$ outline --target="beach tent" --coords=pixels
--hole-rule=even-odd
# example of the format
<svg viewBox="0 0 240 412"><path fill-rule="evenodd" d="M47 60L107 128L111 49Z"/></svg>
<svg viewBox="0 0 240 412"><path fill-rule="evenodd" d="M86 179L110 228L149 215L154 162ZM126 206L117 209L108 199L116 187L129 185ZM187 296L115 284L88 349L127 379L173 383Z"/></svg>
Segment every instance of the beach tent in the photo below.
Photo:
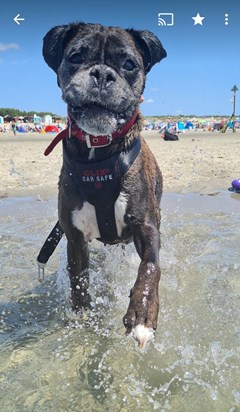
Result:
<svg viewBox="0 0 240 412"><path fill-rule="evenodd" d="M4 123L4 119L1 115L0 117L0 124L3 124Z"/></svg>
<svg viewBox="0 0 240 412"><path fill-rule="evenodd" d="M240 127L240 119L238 118L236 118L234 122L235 122L235 127L238 128Z"/></svg>
<svg viewBox="0 0 240 412"><path fill-rule="evenodd" d="M23 133L27 132L26 128L22 127L24 126L19 126L18 128L18 132Z"/></svg>
<svg viewBox="0 0 240 412"><path fill-rule="evenodd" d="M193 123L189 121L188 121L185 126L185 129L189 129L187 130L192 129L194 128L194 127Z"/></svg>
<svg viewBox="0 0 240 412"><path fill-rule="evenodd" d="M185 130L185 127L183 122L178 122L177 125L177 130L180 131L181 131Z"/></svg>
<svg viewBox="0 0 240 412"><path fill-rule="evenodd" d="M44 130L45 130L45 132L49 133L56 132L58 133L60 131L58 127L57 126L49 125L47 126L46 126Z"/></svg>

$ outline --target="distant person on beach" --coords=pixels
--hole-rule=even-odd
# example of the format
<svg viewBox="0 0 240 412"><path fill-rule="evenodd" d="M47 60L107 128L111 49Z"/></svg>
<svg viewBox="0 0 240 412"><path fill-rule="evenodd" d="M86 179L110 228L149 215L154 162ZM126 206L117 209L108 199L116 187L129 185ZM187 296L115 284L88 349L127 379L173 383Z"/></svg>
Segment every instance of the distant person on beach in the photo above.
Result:
<svg viewBox="0 0 240 412"><path fill-rule="evenodd" d="M16 136L16 124L13 122L11 122L11 126L14 136Z"/></svg>

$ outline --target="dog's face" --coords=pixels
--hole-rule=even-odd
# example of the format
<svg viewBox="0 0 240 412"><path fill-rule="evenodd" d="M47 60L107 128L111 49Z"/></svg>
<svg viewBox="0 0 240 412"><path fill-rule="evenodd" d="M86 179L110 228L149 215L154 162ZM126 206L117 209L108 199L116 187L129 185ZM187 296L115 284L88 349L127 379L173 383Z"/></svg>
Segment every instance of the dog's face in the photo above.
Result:
<svg viewBox="0 0 240 412"><path fill-rule="evenodd" d="M141 96L143 92L145 83L145 76L152 66L166 56L166 53L157 37L148 31L125 30L114 27L106 27L96 24L77 23L62 26L58 26L49 31L44 39L43 54L46 62L57 74L59 85L62 91L63 100L68 104L68 112L78 125L82 129L87 133L95 135L111 134L118 129L131 118L139 105Z"/></svg>

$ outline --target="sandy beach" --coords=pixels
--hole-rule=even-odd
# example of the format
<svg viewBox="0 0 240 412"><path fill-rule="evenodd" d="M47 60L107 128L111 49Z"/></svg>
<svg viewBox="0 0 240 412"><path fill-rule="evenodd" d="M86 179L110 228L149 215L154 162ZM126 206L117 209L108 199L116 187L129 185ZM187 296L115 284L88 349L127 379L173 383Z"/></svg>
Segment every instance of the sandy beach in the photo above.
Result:
<svg viewBox="0 0 240 412"><path fill-rule="evenodd" d="M143 135L156 157L164 177L164 191L183 193L191 192L209 194L213 194L220 190L225 190L230 186L233 179L240 177L239 159L240 145L240 130L233 134L230 130L223 134L215 132L191 131L179 135L179 141L167 142L162 139L157 131L143 131ZM57 188L58 178L62 162L62 149L60 143L48 157L44 156L43 152L55 135L25 134L18 134L15 138L12 134L2 133L0 137L0 170L1 176L0 197L37 195L41 199L57 196Z"/></svg>

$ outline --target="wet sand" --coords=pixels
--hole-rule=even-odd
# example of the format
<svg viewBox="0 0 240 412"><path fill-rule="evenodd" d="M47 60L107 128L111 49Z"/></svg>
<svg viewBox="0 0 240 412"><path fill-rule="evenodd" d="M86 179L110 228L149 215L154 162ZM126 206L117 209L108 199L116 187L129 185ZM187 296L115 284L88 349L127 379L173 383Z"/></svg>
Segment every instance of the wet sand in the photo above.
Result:
<svg viewBox="0 0 240 412"><path fill-rule="evenodd" d="M164 191L168 192L213 194L220 190L225 190L230 186L233 179L240 177L239 157L240 147L240 130L235 133L228 131L224 134L215 132L191 131L179 135L179 141L167 142L162 139L157 131L143 131L143 135L155 155L164 177ZM23 196L36 195L43 199L49 198L57 195L57 188L58 178L62 162L62 149L60 143L48 157L44 156L43 152L55 135L18 134L15 138L12 134L0 134L0 172L1 176L0 197L11 196Z"/></svg>

